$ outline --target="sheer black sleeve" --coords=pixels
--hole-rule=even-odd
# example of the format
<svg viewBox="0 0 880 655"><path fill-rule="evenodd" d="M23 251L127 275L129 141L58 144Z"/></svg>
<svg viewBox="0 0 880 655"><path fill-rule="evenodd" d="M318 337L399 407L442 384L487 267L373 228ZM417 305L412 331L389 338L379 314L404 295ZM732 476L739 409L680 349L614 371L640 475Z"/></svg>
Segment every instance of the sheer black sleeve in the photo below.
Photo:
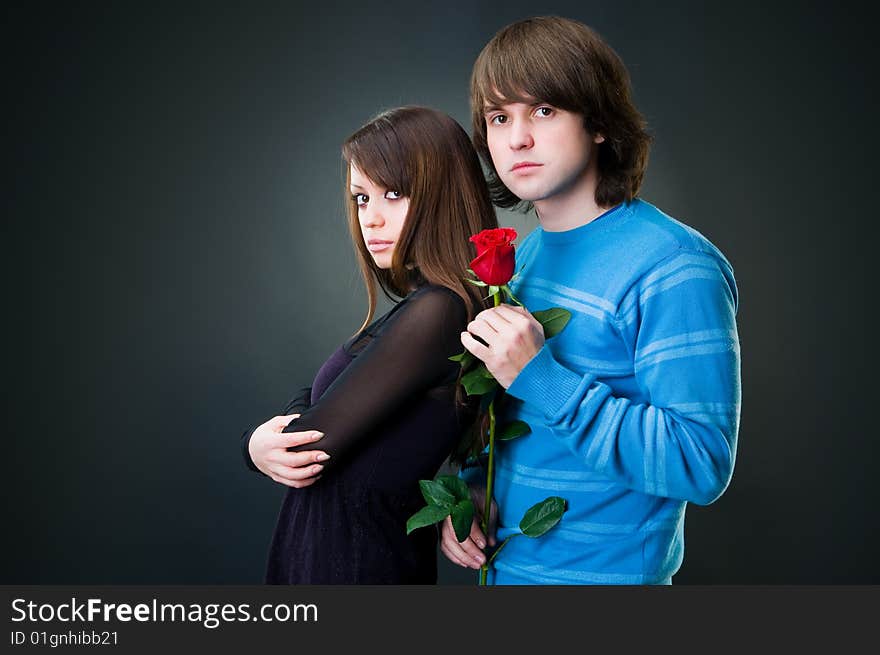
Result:
<svg viewBox="0 0 880 655"><path fill-rule="evenodd" d="M311 406L285 428L284 433L314 429L323 432L325 436L318 442L290 448L291 451L320 449L331 455L324 468L339 461L360 440L369 436L374 428L394 415L407 409L430 389L456 380L459 363L450 361L448 357L463 351L459 334L466 328L467 316L464 301L454 292L440 286L425 286L415 291L381 325L369 342Z"/></svg>
<svg viewBox="0 0 880 655"><path fill-rule="evenodd" d="M285 416L296 413L301 413L310 407L311 403L311 387L306 387L301 389L299 394L290 400L282 411L280 415Z"/></svg>
<svg viewBox="0 0 880 655"><path fill-rule="evenodd" d="M305 411L310 405L311 386L300 389L299 394L293 397L286 405L279 415L284 416ZM254 432L258 426L254 426L242 432L241 443L242 456L247 467L251 470L263 474L255 465L249 453L249 442Z"/></svg>

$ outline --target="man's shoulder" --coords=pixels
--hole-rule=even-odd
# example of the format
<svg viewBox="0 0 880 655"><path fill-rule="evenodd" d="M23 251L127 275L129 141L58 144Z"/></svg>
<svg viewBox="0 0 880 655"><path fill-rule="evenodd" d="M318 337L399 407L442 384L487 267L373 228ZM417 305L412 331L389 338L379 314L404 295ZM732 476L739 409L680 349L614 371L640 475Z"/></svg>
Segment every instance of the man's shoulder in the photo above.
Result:
<svg viewBox="0 0 880 655"><path fill-rule="evenodd" d="M638 246L632 252L641 254L646 265L652 266L669 257L682 252L700 253L720 260L729 266L721 250L696 228L668 214L649 202L642 199L635 199L628 204L632 219L625 223L629 229L621 234L624 241L633 241L627 246Z"/></svg>
<svg viewBox="0 0 880 655"><path fill-rule="evenodd" d="M634 202L637 219L633 223L651 238L643 240L643 244L653 243L655 248L643 247L641 251L641 260L633 270L631 291L654 293L661 287L690 279L709 279L721 281L729 288L735 302L738 294L733 268L728 260L718 247L694 227L672 217L646 201L640 200Z"/></svg>

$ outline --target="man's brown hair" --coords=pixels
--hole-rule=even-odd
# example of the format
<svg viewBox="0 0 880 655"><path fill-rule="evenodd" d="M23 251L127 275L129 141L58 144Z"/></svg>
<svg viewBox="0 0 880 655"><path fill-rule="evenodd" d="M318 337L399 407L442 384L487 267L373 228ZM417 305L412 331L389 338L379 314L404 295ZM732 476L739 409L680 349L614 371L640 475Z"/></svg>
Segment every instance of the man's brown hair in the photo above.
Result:
<svg viewBox="0 0 880 655"><path fill-rule="evenodd" d="M647 132L645 119L633 104L629 74L619 56L593 29L575 20L552 16L533 18L514 23L500 30L484 48L474 64L471 81L471 100L473 143L489 168L488 181L493 202L500 207L513 207L523 202L500 181L488 148L485 115L485 105L501 105L512 102L543 102L583 116L585 129L592 134L601 134L605 140L598 147L598 166L599 178L595 200L599 206L611 206L637 197L647 164L651 139Z"/></svg>

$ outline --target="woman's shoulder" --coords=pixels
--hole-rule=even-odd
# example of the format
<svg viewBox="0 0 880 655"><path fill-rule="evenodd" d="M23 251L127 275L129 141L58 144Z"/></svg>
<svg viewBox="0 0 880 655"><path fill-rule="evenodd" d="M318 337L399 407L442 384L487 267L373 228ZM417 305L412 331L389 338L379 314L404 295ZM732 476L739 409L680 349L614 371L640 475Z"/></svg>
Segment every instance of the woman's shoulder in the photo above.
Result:
<svg viewBox="0 0 880 655"><path fill-rule="evenodd" d="M466 305L464 299L454 290L446 286L432 283L425 283L414 290L404 299L406 303L414 307L419 307L421 311L432 311L441 314L450 312L454 315L462 312L466 314Z"/></svg>
<svg viewBox="0 0 880 655"><path fill-rule="evenodd" d="M456 291L446 286L434 283L425 283L420 285L415 289L406 297L407 299L427 295L431 296L444 295L456 298L462 300Z"/></svg>
<svg viewBox="0 0 880 655"><path fill-rule="evenodd" d="M426 283L419 286L396 303L392 307L344 344L343 349L350 354L354 354L356 344L361 347L372 338L379 337L401 319L406 323L414 321L421 323L434 323L461 318L466 319L466 311L464 301L454 290L442 285Z"/></svg>

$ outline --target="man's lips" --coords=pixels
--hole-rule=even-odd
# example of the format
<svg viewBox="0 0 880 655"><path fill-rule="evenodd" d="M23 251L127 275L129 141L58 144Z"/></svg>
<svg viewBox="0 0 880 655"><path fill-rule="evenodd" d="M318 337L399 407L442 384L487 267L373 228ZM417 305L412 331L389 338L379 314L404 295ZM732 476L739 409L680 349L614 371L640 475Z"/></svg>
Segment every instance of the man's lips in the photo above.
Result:
<svg viewBox="0 0 880 655"><path fill-rule="evenodd" d="M538 167L542 165L538 163L525 161L526 162L518 162L512 166L511 171L515 171L517 170Z"/></svg>

